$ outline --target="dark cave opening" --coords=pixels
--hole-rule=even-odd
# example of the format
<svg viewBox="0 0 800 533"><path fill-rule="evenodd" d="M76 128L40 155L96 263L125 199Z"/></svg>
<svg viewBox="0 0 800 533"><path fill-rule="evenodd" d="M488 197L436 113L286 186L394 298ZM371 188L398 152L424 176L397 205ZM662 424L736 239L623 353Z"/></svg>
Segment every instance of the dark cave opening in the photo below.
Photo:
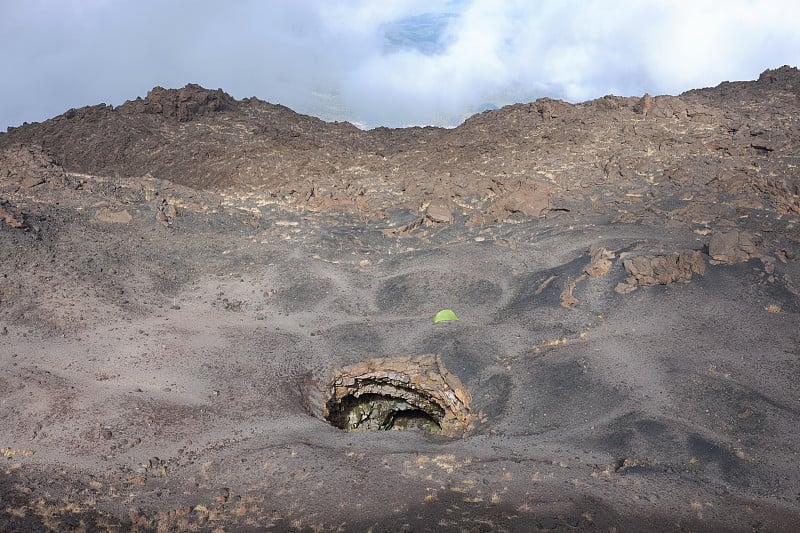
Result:
<svg viewBox="0 0 800 533"><path fill-rule="evenodd" d="M443 413L438 409L426 410L403 398L382 394L367 393L347 395L338 402L328 405L329 414L327 418L332 425L347 430L421 430L437 433L441 432L440 420Z"/></svg>

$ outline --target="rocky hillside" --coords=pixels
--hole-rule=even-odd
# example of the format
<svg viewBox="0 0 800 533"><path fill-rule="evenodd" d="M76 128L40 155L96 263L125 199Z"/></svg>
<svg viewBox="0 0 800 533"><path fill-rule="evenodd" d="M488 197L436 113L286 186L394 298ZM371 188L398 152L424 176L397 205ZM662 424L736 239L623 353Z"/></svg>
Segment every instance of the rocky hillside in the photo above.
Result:
<svg viewBox="0 0 800 533"><path fill-rule="evenodd" d="M241 100L194 85L178 90L153 89L147 97L120 105L87 107L0 134L0 506L0 531L448 531L795 531L800 513L800 372L800 71L785 67L764 72L757 81L728 83L675 96L608 97L576 105L548 99L477 114L457 128L358 129L347 123L326 123L256 99ZM434 321L443 309L459 320Z"/></svg>
<svg viewBox="0 0 800 533"><path fill-rule="evenodd" d="M146 96L114 108L103 104L71 110L48 121L11 129L0 137L0 151L17 146L42 147L44 157L71 173L137 178L150 176L198 189L237 189L240 193L315 210L354 210L380 219L390 207L418 210L434 205L434 216L448 218L459 213L476 222L501 220L518 215L540 215L567 210L608 215L626 220L653 215L678 223L717 216L724 205L732 209L774 209L780 213L800 213L800 72L793 67L765 71L756 82L725 82L714 88L694 90L678 96L607 97L575 105L547 98L477 114L455 129L421 128L360 130L348 123L327 123L254 98L237 101L222 91L190 85L178 90L154 89ZM7 154L0 162L0 179L14 174L20 166Z"/></svg>

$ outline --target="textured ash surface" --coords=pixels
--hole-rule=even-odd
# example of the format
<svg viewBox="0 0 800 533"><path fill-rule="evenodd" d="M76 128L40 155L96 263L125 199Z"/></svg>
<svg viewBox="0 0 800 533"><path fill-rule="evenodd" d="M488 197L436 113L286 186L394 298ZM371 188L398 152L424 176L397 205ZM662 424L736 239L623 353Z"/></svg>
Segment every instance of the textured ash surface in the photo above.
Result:
<svg viewBox="0 0 800 533"><path fill-rule="evenodd" d="M765 72L757 82L728 83L675 97L607 98L578 105L548 100L482 113L455 129L358 130L346 124L327 124L257 100L237 102L221 92L190 86L178 91L154 90L147 98L120 106L83 108L0 136L0 530L351 531L477 531L584 530L791 531L800 516L800 196L799 74L791 68ZM303 384L366 358L436 353L469 391L478 422L467 437L454 440L417 431L343 432L307 412ZM441 308L455 309L461 320L433 325L431 318Z"/></svg>

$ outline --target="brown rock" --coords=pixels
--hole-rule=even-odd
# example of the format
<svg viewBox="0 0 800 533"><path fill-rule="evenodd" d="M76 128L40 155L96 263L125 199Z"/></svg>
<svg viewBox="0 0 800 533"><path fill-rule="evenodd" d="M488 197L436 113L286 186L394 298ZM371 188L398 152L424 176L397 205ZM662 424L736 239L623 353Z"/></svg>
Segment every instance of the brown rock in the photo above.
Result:
<svg viewBox="0 0 800 533"><path fill-rule="evenodd" d="M614 253L602 247L598 247L592 246L589 250L591 257L589 264L584 269L584 273L592 277L595 277L605 275L609 270L612 264L611 260L615 257Z"/></svg>
<svg viewBox="0 0 800 533"><path fill-rule="evenodd" d="M429 221L436 223L453 223L454 218L450 208L443 204L431 204L426 211L426 216Z"/></svg>
<svg viewBox="0 0 800 533"><path fill-rule="evenodd" d="M156 221L165 226L171 225L169 219L165 213L163 209L159 209L156 213Z"/></svg>
<svg viewBox="0 0 800 533"><path fill-rule="evenodd" d="M25 178L21 181L21 187L25 189L30 189L42 184L46 182L43 176L29 176Z"/></svg>
<svg viewBox="0 0 800 533"><path fill-rule="evenodd" d="M544 184L536 184L535 186L527 185L522 186L517 190L500 198L491 205L490 211L501 217L507 216L509 214L518 214L526 216L538 216L550 206L550 187Z"/></svg>
<svg viewBox="0 0 800 533"><path fill-rule="evenodd" d="M386 228L381 231L383 235L387 237L400 236L408 234L422 227L425 221L425 217L422 217L402 226L398 227Z"/></svg>
<svg viewBox="0 0 800 533"><path fill-rule="evenodd" d="M709 255L713 261L718 263L735 264L745 261L757 255L757 248L760 244L759 239L751 233L734 229L729 231L715 232L711 237L709 241Z"/></svg>
<svg viewBox="0 0 800 533"><path fill-rule="evenodd" d="M100 208L95 215L95 219L101 222L127 224L131 222L132 216L125 210L119 211L115 211L105 208Z"/></svg>
<svg viewBox="0 0 800 533"><path fill-rule="evenodd" d="M30 189L49 181L57 181L64 176L64 170L55 160L38 145L18 145L7 148L0 153L0 186L4 181L17 184L24 189Z"/></svg>
<svg viewBox="0 0 800 533"><path fill-rule="evenodd" d="M664 285L676 282L689 282L694 274L704 275L706 266L705 261L700 251L678 252L666 255L642 255L623 260L623 265L627 272L632 275L625 282L632 287L641 286ZM618 286L616 292L629 292Z"/></svg>
<svg viewBox="0 0 800 533"><path fill-rule="evenodd" d="M126 102L119 107L118 111L125 114L146 113L159 114L172 118L176 118L182 122L190 121L197 115L203 115L220 111L232 106L236 103L231 96L225 93L221 89L209 90L195 84L189 84L181 89L173 90L156 87L150 91L144 101L140 98L133 101Z"/></svg>
<svg viewBox="0 0 800 533"><path fill-rule="evenodd" d="M0 219L4 220L6 224L13 228L23 228L25 224L22 213L16 208L5 202L0 202Z"/></svg>
<svg viewBox="0 0 800 533"><path fill-rule="evenodd" d="M653 105L653 100L651 96L646 92L639 101L634 107L634 112L647 116Z"/></svg>
<svg viewBox="0 0 800 533"><path fill-rule="evenodd" d="M580 276L576 279L568 284L563 290L560 296L561 298L561 306L566 308L570 308L574 307L580 303L578 299L574 295L574 291L578 284L587 278L586 274Z"/></svg>
<svg viewBox="0 0 800 533"><path fill-rule="evenodd" d="M167 219L172 219L176 218L181 215L175 205L171 204L167 204L163 209L164 214L169 218Z"/></svg>

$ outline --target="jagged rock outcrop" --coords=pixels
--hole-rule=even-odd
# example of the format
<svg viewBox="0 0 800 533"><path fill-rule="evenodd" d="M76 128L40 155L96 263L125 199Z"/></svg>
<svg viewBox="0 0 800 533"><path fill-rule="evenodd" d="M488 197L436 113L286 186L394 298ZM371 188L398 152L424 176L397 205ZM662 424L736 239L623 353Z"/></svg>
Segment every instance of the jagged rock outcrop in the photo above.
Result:
<svg viewBox="0 0 800 533"><path fill-rule="evenodd" d="M117 112L123 114L136 114L147 113L158 114L184 122L192 120L196 116L200 116L229 109L236 105L236 101L229 95L220 89L214 90L208 90L196 84L189 84L182 89L172 90L156 87L150 91L144 100L140 98L126 102L117 108Z"/></svg>
<svg viewBox="0 0 800 533"><path fill-rule="evenodd" d="M638 286L666 285L677 282L689 283L694 274L703 275L706 269L705 257L698 251L685 251L667 254L645 255L640 255L624 259L623 266L630 275L623 283L618 284L616 291L622 293L630 292Z"/></svg>

